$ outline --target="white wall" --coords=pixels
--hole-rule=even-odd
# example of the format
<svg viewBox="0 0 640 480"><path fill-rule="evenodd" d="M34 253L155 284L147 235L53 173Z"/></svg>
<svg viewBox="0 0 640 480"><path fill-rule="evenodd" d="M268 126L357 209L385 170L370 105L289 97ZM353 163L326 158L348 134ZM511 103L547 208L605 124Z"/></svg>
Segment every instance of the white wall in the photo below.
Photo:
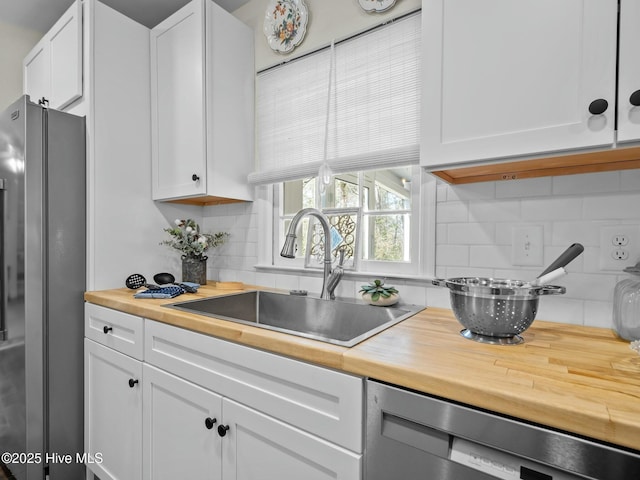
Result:
<svg viewBox="0 0 640 480"><path fill-rule="evenodd" d="M305 36L301 44L288 54L282 54L272 51L268 45L263 30L263 26L268 4L267 0L250 0L232 14L255 30L255 53L256 71L278 64L322 47L329 45L332 39L338 41L378 24L406 13L417 10L421 7L421 0L397 0L396 5L386 12L382 13L367 13L361 8L356 0L304 0L309 12L309 19Z"/></svg>
<svg viewBox="0 0 640 480"><path fill-rule="evenodd" d="M3 72L0 76L0 111L16 100L22 93L22 60L38 41L42 37L42 33L26 29L5 23L0 20L0 72Z"/></svg>

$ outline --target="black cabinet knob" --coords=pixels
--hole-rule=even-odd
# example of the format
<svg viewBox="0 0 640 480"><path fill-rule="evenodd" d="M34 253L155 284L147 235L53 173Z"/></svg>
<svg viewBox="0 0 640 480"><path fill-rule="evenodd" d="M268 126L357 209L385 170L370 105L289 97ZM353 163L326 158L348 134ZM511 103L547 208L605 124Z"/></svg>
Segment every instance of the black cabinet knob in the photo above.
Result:
<svg viewBox="0 0 640 480"><path fill-rule="evenodd" d="M104 334L108 334L109 332L113 330L113 328L112 327L104 326L103 329Z"/></svg>
<svg viewBox="0 0 640 480"><path fill-rule="evenodd" d="M632 93L629 99L629 102L634 106L640 106L640 90L636 90L636 91Z"/></svg>
<svg viewBox="0 0 640 480"><path fill-rule="evenodd" d="M134 388L135 385L139 383L139 380L129 379L128 382L130 388Z"/></svg>
<svg viewBox="0 0 640 480"><path fill-rule="evenodd" d="M205 425L207 429L212 429L215 423L217 423L217 420L218 419L209 417L205 419Z"/></svg>
<svg viewBox="0 0 640 480"><path fill-rule="evenodd" d="M219 425L218 428L218 433L220 437L224 437L230 428L228 425Z"/></svg>
<svg viewBox="0 0 640 480"><path fill-rule="evenodd" d="M589 106L588 108L589 112L593 115L599 115L603 113L607 110L608 106L608 102L604 99L597 99L593 101L592 101Z"/></svg>
<svg viewBox="0 0 640 480"><path fill-rule="evenodd" d="M200 177L196 174L194 173L192 176L192 180L195 182L200 180Z"/></svg>

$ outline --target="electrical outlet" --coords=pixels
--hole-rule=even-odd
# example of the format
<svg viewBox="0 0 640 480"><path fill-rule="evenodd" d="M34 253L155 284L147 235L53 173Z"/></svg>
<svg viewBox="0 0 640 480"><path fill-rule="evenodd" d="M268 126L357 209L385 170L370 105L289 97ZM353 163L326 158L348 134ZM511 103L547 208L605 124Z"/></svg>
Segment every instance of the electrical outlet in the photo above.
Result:
<svg viewBox="0 0 640 480"><path fill-rule="evenodd" d="M621 271L626 267L636 263L640 258L640 227L637 225L614 225L610 226L603 226L600 230L600 270Z"/></svg>
<svg viewBox="0 0 640 480"><path fill-rule="evenodd" d="M520 266L542 266L543 262L543 241L544 231L542 225L534 225L530 226L517 226L512 228L512 264Z"/></svg>

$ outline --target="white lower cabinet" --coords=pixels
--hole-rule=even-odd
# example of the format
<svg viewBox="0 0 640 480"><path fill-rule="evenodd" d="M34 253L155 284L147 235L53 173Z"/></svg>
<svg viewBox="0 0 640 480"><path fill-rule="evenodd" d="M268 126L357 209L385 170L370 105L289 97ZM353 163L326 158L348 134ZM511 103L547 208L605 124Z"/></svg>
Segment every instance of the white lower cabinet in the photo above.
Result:
<svg viewBox="0 0 640 480"><path fill-rule="evenodd" d="M221 476L221 438L218 433L222 411L222 397L216 394L154 367L144 364L143 409L144 413L143 428L144 436L143 443L144 479L149 480L202 479L219 480Z"/></svg>
<svg viewBox="0 0 640 480"><path fill-rule="evenodd" d="M152 366L144 364L143 412L144 480L171 480L185 478L219 480L292 479L318 480L329 479L360 479L360 456L240 404Z"/></svg>
<svg viewBox="0 0 640 480"><path fill-rule="evenodd" d="M291 479L318 480L353 480L361 478L361 456L316 437L254 410L228 399L223 399L223 428L228 429L223 440L223 457L222 480Z"/></svg>
<svg viewBox="0 0 640 480"><path fill-rule="evenodd" d="M85 338L85 385L84 389L85 421L85 451L88 455L87 468L102 480L138 480L142 475L142 368L142 362Z"/></svg>
<svg viewBox="0 0 640 480"><path fill-rule="evenodd" d="M85 444L88 454L102 454L102 463L86 465L101 479L157 480L182 478L216 480L300 479L309 480L359 480L362 476L363 399L364 385L361 378L168 325L88 304L86 322L86 336L92 335L105 346L85 338ZM127 337L134 353L144 344L142 361L108 348ZM129 335L125 335L127 318L133 326Z"/></svg>

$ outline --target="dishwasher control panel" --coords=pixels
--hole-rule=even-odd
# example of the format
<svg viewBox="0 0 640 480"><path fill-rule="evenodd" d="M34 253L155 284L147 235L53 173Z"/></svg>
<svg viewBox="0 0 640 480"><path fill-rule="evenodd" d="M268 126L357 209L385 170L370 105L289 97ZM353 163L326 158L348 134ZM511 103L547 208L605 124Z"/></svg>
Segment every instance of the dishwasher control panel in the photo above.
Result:
<svg viewBox="0 0 640 480"><path fill-rule="evenodd" d="M450 460L490 475L498 479L507 480L574 480L582 478L517 456L477 443L454 437L452 443L449 456Z"/></svg>

